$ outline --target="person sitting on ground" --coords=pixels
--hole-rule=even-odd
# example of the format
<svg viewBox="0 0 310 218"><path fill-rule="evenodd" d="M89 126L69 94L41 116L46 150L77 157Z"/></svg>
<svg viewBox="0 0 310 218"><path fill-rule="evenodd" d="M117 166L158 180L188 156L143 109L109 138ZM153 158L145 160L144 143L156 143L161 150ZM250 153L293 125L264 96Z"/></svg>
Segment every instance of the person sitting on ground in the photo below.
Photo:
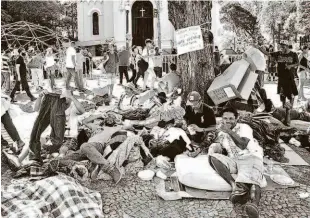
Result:
<svg viewBox="0 0 310 218"><path fill-rule="evenodd" d="M52 145L47 148L50 153L54 153L58 151L62 144L64 139L66 123L68 124L69 130L69 137L76 137L78 134L78 122L77 115L84 114L85 110L82 104L73 96L71 91L64 89L62 94L49 93L45 90L41 92L37 101L35 105L35 111L39 111L38 117L37 117L35 122L31 133L29 146L30 148L29 159L31 160L29 165L38 165L42 162L41 151L41 145L40 141L41 135L48 126L50 124L52 128L52 131L50 136Z"/></svg>
<svg viewBox="0 0 310 218"><path fill-rule="evenodd" d="M186 112L184 118L186 123L185 123L187 127L193 141L197 143L201 143L203 141L205 133L212 131L216 129L216 120L214 112L211 107L204 103L199 93L195 91L193 91L188 95L187 99L186 108Z"/></svg>
<svg viewBox="0 0 310 218"><path fill-rule="evenodd" d="M230 199L233 204L238 203L246 203L245 210L249 217L259 217L258 205L261 197L261 187L266 186L266 181L263 175L263 149L253 137L253 131L247 124L237 123L238 116L238 112L232 107L223 108L222 115L222 122L215 142L210 146L209 151L210 164L214 169L226 182L232 186L232 193ZM237 178L233 179L232 174L237 174ZM225 150L228 155L222 154Z"/></svg>
<svg viewBox="0 0 310 218"><path fill-rule="evenodd" d="M161 88L161 91L165 92L167 95L172 92L173 92L175 88L179 88L181 84L181 78L177 71L176 72L177 68L176 64L172 63L170 66L171 71L162 78L160 80L158 84L158 87Z"/></svg>

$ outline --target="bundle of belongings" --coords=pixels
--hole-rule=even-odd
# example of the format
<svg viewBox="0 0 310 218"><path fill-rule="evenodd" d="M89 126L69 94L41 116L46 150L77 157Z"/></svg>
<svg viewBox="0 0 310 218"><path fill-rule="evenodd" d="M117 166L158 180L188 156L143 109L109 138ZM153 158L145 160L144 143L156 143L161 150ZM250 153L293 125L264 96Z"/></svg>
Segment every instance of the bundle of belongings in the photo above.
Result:
<svg viewBox="0 0 310 218"><path fill-rule="evenodd" d="M3 217L21 217L25 218L44 217L76 217L78 216L87 218L100 217L104 217L102 210L102 199L100 193L89 189L82 186L74 179L64 175L58 175L34 182L30 182L27 180L19 180L12 184L6 187L2 187L1 194L2 198L1 213Z"/></svg>

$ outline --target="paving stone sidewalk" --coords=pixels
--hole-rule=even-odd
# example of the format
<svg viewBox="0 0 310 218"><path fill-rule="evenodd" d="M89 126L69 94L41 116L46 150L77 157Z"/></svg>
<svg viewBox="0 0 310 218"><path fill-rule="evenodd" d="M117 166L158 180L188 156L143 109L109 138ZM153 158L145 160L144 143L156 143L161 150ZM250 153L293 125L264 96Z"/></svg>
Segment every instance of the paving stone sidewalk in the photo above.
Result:
<svg viewBox="0 0 310 218"><path fill-rule="evenodd" d="M103 211L106 218L197 218L220 217L242 217L242 212L239 207L235 208L228 200L206 200L186 199L174 201L165 201L156 195L155 186L155 181L142 181L135 175L129 175L129 177L122 180L119 184L115 185L110 181L97 181L84 183L87 187L101 192L103 203ZM299 166L288 166L284 168L296 182L302 183L300 187L296 188L282 189L278 189L274 191L263 191L260 208L261 218L273 217L278 218L310 218L310 198L302 199L299 196L300 193L306 192L310 193L310 166ZM4 163L1 167L2 171L2 185L9 184L12 174ZM310 164L310 154L304 149L291 147L297 152Z"/></svg>

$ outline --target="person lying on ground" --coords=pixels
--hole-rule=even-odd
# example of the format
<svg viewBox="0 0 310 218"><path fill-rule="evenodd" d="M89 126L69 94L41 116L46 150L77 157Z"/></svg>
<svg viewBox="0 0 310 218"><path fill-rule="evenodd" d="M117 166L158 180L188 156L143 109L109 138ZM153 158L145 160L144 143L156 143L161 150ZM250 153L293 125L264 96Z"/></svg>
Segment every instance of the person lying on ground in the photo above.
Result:
<svg viewBox="0 0 310 218"><path fill-rule="evenodd" d="M230 199L233 204L238 203L245 204L245 211L249 217L259 217L258 205L261 197L261 187L266 186L266 181L263 175L263 150L253 136L253 131L247 124L237 123L238 113L234 108L224 108L222 112L222 122L215 142L210 146L209 151L210 164L214 169L226 182L232 186L232 193ZM237 174L236 180L232 176L232 174ZM223 155L223 151L227 151L227 155Z"/></svg>
<svg viewBox="0 0 310 218"><path fill-rule="evenodd" d="M118 183L121 179L124 173L124 166L129 163L135 162L141 158L140 153L140 147L146 156L152 157L148 149L144 144L143 140L139 135L135 135L132 131L120 130L112 133L110 140L106 141L106 137L94 137L90 138L88 142L81 145L80 149L76 151L67 151L67 153L58 157L57 159L59 162L59 166L66 166L71 167L78 161L86 160L90 160L92 164L90 171L91 175L91 179L96 179L98 175L101 170L111 176L115 183Z"/></svg>
<svg viewBox="0 0 310 218"><path fill-rule="evenodd" d="M40 162L42 162L41 151L41 146L40 139L41 135L48 126L51 125L52 129L50 137L52 145L47 148L51 154L52 153L57 152L63 142L65 134L66 123L68 124L69 130L69 136L76 137L78 133L78 121L77 116L82 114L85 112L84 108L80 102L73 96L71 91L65 89L62 94L49 93L45 90L40 93L38 100L35 105L35 111L40 110L35 122L31 133L29 146L30 148L29 159L31 160L30 165L40 165Z"/></svg>
<svg viewBox="0 0 310 218"><path fill-rule="evenodd" d="M132 120L126 119L123 124L126 126L132 126L136 128L146 127L147 128L152 128L157 125L161 121L167 121L174 120L178 123L182 121L185 114L185 109L180 106L171 105L170 103L166 102L161 105L161 102L157 102L157 107L150 111L149 116L144 120ZM163 92L163 97L165 97L165 95Z"/></svg>
<svg viewBox="0 0 310 218"><path fill-rule="evenodd" d="M288 120L298 120L310 122L310 102L309 100L305 106L305 108L301 109L301 111L296 109L292 109L292 105L288 102L287 101L284 105L284 107L274 107L272 103L273 102L270 102L271 106L266 107L266 109L265 111L269 113L275 118L282 122L283 124L287 124L288 122ZM287 113L288 110L290 110L290 113Z"/></svg>
<svg viewBox="0 0 310 218"><path fill-rule="evenodd" d="M166 102L166 95L163 93L158 93L154 90L145 92L146 93L139 94L135 91L133 85L128 84L124 86L125 90L125 94L122 95L118 103L118 108L121 112L126 113L126 112L134 110L138 108L150 109L154 107L158 103L162 104ZM153 98L158 98L157 101Z"/></svg>
<svg viewBox="0 0 310 218"><path fill-rule="evenodd" d="M211 107L204 103L199 93L195 91L193 91L188 95L187 99L186 108L185 112L184 119L185 120L184 125L186 125L193 141L197 143L202 143L205 137L205 133L207 132L214 131L216 128L216 120L214 112Z"/></svg>

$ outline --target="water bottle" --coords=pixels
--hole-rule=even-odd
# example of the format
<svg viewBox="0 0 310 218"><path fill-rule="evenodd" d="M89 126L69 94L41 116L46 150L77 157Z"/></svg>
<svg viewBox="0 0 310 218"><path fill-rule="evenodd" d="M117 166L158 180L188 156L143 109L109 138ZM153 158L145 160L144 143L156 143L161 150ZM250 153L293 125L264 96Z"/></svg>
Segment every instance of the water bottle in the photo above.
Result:
<svg viewBox="0 0 310 218"><path fill-rule="evenodd" d="M272 174L274 166L274 162L272 158L270 158L270 161L268 163L267 170L269 174Z"/></svg>

